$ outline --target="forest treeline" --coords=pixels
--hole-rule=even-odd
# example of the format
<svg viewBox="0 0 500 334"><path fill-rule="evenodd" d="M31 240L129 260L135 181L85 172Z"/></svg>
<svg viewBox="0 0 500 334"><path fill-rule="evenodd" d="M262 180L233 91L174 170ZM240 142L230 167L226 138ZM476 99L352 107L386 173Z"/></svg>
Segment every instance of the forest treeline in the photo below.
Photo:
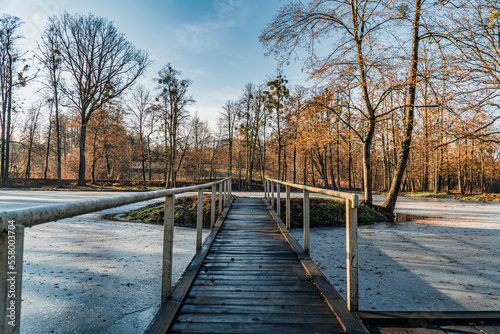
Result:
<svg viewBox="0 0 500 334"><path fill-rule="evenodd" d="M367 203L371 204L373 191L389 192L384 206L391 212L400 191L420 191L473 193L500 191L499 89L500 85L500 2L487 0L457 1L403 0L397 1L311 0L286 2L262 31L260 40L270 56L274 56L284 71L289 61L300 61L311 79L306 85L290 86L283 72L257 83L250 83L243 87L239 98L225 102L215 126L188 111L195 101L188 91L192 82L171 64L166 64L148 86L136 83L152 61L147 53L136 49L108 20L90 15L64 15L51 17L31 60L27 51L17 49L17 29L22 23L18 18L5 14L0 19L2 119L1 158L2 185L8 186L9 177L75 179L81 184L102 179L163 180L169 188L181 180L200 181L231 175L243 190L267 176L289 181L342 190L363 190ZM15 102L25 88L36 83L44 85L37 100L28 107Z"/></svg>

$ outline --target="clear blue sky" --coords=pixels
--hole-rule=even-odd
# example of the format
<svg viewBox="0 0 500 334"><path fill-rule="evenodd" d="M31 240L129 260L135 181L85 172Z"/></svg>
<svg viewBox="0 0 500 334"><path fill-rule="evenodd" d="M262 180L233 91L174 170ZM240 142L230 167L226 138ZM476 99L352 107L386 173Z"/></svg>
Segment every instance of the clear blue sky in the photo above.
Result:
<svg viewBox="0 0 500 334"><path fill-rule="evenodd" d="M169 62L185 76L193 80L191 93L197 102L191 109L194 113L197 109L201 118L213 122L218 116L218 112L225 101L229 99L237 99L245 84L249 82L259 83L276 74L277 64L274 59L264 57L264 50L258 39L261 31L284 2L276 0L107 0L0 0L0 12L18 16L26 23L19 32L26 37L22 43L23 49L33 49L36 41L44 27L48 16L66 11L70 13L91 13L111 19L117 28L138 48L149 50L154 62L147 75L142 81L154 87L152 80L159 69ZM283 70L291 85L302 84L305 77L300 70L302 64L293 64Z"/></svg>

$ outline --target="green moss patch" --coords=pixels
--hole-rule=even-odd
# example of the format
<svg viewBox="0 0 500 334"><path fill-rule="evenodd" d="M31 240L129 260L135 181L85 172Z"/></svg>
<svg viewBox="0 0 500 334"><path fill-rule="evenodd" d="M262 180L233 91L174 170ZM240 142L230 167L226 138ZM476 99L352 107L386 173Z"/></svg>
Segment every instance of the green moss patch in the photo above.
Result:
<svg viewBox="0 0 500 334"><path fill-rule="evenodd" d="M179 197L175 199L174 218L176 226L191 227L196 227L197 205L197 196L193 196L191 197ZM164 202L151 204L136 210L129 211L123 215L124 219L132 221L139 221L154 224L163 225L164 217ZM211 205L211 196L204 196L203 205L203 227L210 227ZM218 197L217 195L216 204L216 217L218 217Z"/></svg>
<svg viewBox="0 0 500 334"><path fill-rule="evenodd" d="M331 199L314 198L310 198L310 227L345 227L345 202ZM385 222L390 220L387 217L375 209L361 204L359 205L358 212L358 225L367 225L379 222ZM303 226L303 198L291 198L291 222L292 228L299 228ZM286 203L283 198L281 201L281 216L284 221L286 215Z"/></svg>

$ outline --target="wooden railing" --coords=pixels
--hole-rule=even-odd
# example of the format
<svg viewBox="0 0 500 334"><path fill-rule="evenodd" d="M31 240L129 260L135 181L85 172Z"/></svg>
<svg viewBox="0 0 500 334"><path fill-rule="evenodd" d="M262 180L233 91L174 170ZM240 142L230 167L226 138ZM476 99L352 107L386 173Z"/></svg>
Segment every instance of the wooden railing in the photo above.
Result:
<svg viewBox="0 0 500 334"><path fill-rule="evenodd" d="M198 190L197 217L196 252L202 248L203 198L203 192L205 188L211 187L211 229L214 225L216 214L216 200L217 184L219 188L219 215L222 211L222 207L229 202L232 192L231 177L219 181L186 187L152 191L92 200L87 200L55 205L0 212L0 334L18 334L20 329L22 273L24 242L24 228L80 215L163 197L165 197L164 236L162 269L161 304L171 295L173 254L174 210L175 195Z"/></svg>
<svg viewBox="0 0 500 334"><path fill-rule="evenodd" d="M264 186L265 197L276 211L279 218L281 215L281 185L285 185L286 201L286 216L285 221L287 230L291 230L291 210L290 189L294 188L303 190L303 246L305 253L310 253L310 215L309 194L312 192L345 199L346 205L346 265L347 277L347 306L350 311L357 311L359 306L358 281L358 252L357 209L359 206L359 198L357 194L307 186L277 180L265 177Z"/></svg>

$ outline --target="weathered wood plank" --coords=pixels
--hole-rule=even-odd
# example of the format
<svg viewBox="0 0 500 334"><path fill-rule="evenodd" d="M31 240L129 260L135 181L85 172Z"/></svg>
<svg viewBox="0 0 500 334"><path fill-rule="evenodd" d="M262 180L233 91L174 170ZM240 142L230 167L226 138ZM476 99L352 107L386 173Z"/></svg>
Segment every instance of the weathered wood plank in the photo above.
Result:
<svg viewBox="0 0 500 334"><path fill-rule="evenodd" d="M203 279L197 278L193 284L198 285L226 285L224 284L233 285L254 285L258 284L260 286L264 286L269 285L274 286L278 285L281 286L285 286L301 284L305 284L309 283L309 280L305 278L283 279L273 279L254 281L249 280L245 279L221 279L217 281L213 280L212 282L211 278L207 278Z"/></svg>
<svg viewBox="0 0 500 334"><path fill-rule="evenodd" d="M246 299L240 298L225 298L225 296L219 296L218 298L214 297L215 298L203 298L199 297L193 298L190 297L185 299L185 304L193 304L200 305L198 304L209 305L217 305L221 306L228 305L253 305L257 306L274 305L280 306L285 304L285 307L290 306L301 306L305 308L311 306L324 306L324 301L320 299L316 300L310 300L312 299L307 297L299 298L273 298L275 299L267 298L250 298Z"/></svg>
<svg viewBox="0 0 500 334"><path fill-rule="evenodd" d="M500 334L500 319L499 322L495 324L482 324L480 323L475 325L475 327L485 334Z"/></svg>
<svg viewBox="0 0 500 334"><path fill-rule="evenodd" d="M195 293L212 292L218 291L219 292L233 292L231 291L240 292L310 292L314 293L318 291L314 287L305 285L281 285L277 284L273 285L225 285L197 285L192 287L191 291Z"/></svg>
<svg viewBox="0 0 500 334"><path fill-rule="evenodd" d="M292 324L300 323L313 325L314 324L319 324L323 323L328 324L335 322L335 318L333 314L313 314L303 315L299 313L291 314L270 314L257 312L246 314L241 314L237 313L227 314L212 313L210 314L189 312L180 314L175 320L179 322L187 322L220 323L240 323L279 324ZM327 321L329 317L331 321Z"/></svg>
<svg viewBox="0 0 500 334"><path fill-rule="evenodd" d="M473 326L464 324L440 324L439 327L442 330L446 333L455 334L485 334Z"/></svg>
<svg viewBox="0 0 500 334"><path fill-rule="evenodd" d="M269 305L265 306L259 305L227 305L223 306L213 305L201 305L187 304L185 303L181 308L181 312L213 313L218 313L222 314L229 313L238 313L242 314L249 313L253 313L257 312L271 314L281 313L290 314L298 313L303 315L306 314L331 314L331 311L325 305L308 305L308 307L304 307L303 305Z"/></svg>
<svg viewBox="0 0 500 334"><path fill-rule="evenodd" d="M341 328L336 328L328 324L317 324L313 326L309 324L258 324L236 323L219 324L187 322L185 323L176 323L174 324L170 333L238 333L273 334L283 333L288 334L312 334L319 333L323 334L342 333Z"/></svg>

